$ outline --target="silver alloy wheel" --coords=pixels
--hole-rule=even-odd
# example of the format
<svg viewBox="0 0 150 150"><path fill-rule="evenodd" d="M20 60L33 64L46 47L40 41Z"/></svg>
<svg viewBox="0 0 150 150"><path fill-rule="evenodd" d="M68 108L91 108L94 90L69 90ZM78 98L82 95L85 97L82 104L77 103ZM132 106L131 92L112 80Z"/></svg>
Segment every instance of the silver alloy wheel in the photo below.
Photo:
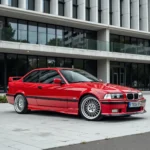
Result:
<svg viewBox="0 0 150 150"><path fill-rule="evenodd" d="M21 113L24 109L25 105L24 101L25 103L25 100L23 96L21 95L17 95L15 99L14 107L16 111L16 112Z"/></svg>
<svg viewBox="0 0 150 150"><path fill-rule="evenodd" d="M81 112L84 117L89 120L93 120L98 118L101 112L100 102L94 97L88 97L84 99L81 104Z"/></svg>

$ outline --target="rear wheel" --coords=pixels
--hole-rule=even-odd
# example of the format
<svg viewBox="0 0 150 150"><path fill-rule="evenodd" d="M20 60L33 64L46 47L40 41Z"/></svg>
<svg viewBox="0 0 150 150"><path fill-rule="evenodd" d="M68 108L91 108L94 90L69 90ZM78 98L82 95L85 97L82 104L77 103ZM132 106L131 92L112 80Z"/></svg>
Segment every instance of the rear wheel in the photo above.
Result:
<svg viewBox="0 0 150 150"><path fill-rule="evenodd" d="M88 120L94 121L92 120L98 120L102 119L101 112L101 108L99 100L95 97L91 95L86 95L88 96L83 97L80 104L80 113L82 117Z"/></svg>
<svg viewBox="0 0 150 150"><path fill-rule="evenodd" d="M23 95L19 94L15 97L15 99L14 108L16 112L20 114L24 114L29 112L28 107L27 101L25 97Z"/></svg>

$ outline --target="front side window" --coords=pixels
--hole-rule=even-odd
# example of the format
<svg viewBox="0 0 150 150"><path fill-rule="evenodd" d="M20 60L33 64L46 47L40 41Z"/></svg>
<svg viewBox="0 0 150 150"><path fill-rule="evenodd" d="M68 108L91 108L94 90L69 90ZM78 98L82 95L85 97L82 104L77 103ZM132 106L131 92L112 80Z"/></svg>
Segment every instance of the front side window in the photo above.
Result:
<svg viewBox="0 0 150 150"><path fill-rule="evenodd" d="M82 70L66 70L68 69L64 70L66 69L62 70L61 71L62 74L69 83L73 83L84 82L99 82L99 80L97 78L90 74Z"/></svg>
<svg viewBox="0 0 150 150"><path fill-rule="evenodd" d="M54 79L57 78L58 78L62 79L58 72L54 70L42 70L40 74L40 81L39 79L40 83L48 84L52 84Z"/></svg>
<svg viewBox="0 0 150 150"><path fill-rule="evenodd" d="M24 82L34 83L38 83L39 81L39 79L40 71L34 71L32 72L23 79Z"/></svg>

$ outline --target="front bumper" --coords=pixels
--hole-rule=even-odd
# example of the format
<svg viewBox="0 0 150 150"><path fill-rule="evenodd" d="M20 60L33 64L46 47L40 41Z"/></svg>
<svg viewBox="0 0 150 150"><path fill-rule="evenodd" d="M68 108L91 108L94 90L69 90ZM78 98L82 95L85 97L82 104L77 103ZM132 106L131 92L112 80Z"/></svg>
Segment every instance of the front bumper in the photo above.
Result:
<svg viewBox="0 0 150 150"><path fill-rule="evenodd" d="M110 101L111 102L105 101L101 102L101 110L102 110L101 114L104 116L122 116L133 115L146 113L145 107L146 101L147 100L137 100L139 101L134 101L135 102L141 102L141 107L130 108L129 106L129 102L133 102L133 101ZM117 110L117 112L113 112L113 110Z"/></svg>

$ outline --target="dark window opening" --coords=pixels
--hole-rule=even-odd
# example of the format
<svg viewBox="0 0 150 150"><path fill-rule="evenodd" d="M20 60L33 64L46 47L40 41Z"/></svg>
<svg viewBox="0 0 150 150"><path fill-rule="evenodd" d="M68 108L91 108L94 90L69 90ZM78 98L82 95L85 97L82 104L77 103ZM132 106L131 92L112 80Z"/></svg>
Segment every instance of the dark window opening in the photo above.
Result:
<svg viewBox="0 0 150 150"><path fill-rule="evenodd" d="M58 3L59 7L59 11L58 9L59 13L57 13L61 16L64 16L64 8L65 4L64 0L60 0L58 1L59 5Z"/></svg>
<svg viewBox="0 0 150 150"><path fill-rule="evenodd" d="M90 0L86 0L86 20L89 21L90 21L90 8L91 10L90 5Z"/></svg>
<svg viewBox="0 0 150 150"><path fill-rule="evenodd" d="M50 0L43 0L43 12L46 13L50 13Z"/></svg>
<svg viewBox="0 0 150 150"><path fill-rule="evenodd" d="M102 21L102 9L101 0L98 0L98 22L101 23Z"/></svg>
<svg viewBox="0 0 150 150"><path fill-rule="evenodd" d="M73 18L77 19L78 17L78 4L77 0L73 0Z"/></svg>

